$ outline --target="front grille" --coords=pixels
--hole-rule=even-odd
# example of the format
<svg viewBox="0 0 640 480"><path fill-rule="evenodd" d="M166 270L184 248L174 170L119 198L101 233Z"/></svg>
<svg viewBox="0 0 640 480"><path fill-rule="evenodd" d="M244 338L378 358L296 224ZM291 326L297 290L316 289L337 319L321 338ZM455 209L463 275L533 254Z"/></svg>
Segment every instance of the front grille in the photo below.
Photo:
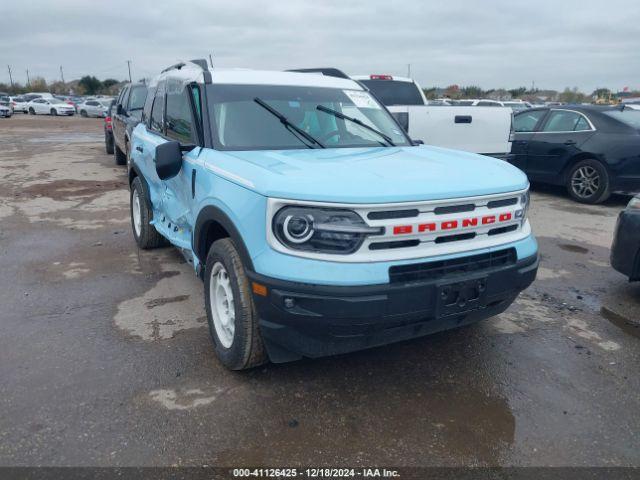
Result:
<svg viewBox="0 0 640 480"><path fill-rule="evenodd" d="M430 280L437 280L464 274L482 272L509 265L515 264L517 259L515 248L510 248L492 252L445 260L406 265L394 266L389 269L390 282L395 283Z"/></svg>

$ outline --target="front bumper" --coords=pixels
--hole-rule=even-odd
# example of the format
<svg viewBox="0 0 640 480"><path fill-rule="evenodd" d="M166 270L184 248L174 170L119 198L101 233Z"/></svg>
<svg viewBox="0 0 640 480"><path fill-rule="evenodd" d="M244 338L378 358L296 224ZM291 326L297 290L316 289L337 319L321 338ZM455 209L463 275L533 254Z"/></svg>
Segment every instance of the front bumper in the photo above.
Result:
<svg viewBox="0 0 640 480"><path fill-rule="evenodd" d="M248 271L251 280L267 287L267 296L254 295L262 336L271 360L277 363L296 360L305 357L319 357L349 352L409 339L469 324L498 314L507 309L519 293L534 281L538 266L538 256L536 254L508 265L461 273L457 271L435 279L413 280L369 286L334 286L305 284L273 279Z"/></svg>
<svg viewBox="0 0 640 480"><path fill-rule="evenodd" d="M613 268L629 277L630 281L640 280L640 212L634 211L624 210L619 215L615 230L613 243L611 249L611 256L610 258Z"/></svg>

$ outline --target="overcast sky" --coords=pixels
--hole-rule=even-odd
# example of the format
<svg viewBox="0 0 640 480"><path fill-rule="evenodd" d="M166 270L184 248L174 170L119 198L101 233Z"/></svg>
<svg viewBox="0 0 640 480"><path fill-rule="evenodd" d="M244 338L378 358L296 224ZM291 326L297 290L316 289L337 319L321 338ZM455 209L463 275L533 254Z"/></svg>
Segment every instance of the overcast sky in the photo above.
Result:
<svg viewBox="0 0 640 480"><path fill-rule="evenodd" d="M12 65L14 80L25 83L27 68L32 76L42 76L49 80L59 79L62 64L66 81L91 73L99 78L128 78L126 60L131 60L133 80L154 75L179 59L202 58L213 52L215 66L278 69L333 65L350 74L387 73L405 76L410 62L412 76L425 87L452 84L510 88L520 86L560 89L576 86L587 92L599 87L640 89L640 1L636 0L537 0L522 1L482 0L434 1L406 0L286 0L254 1L182 0L158 7L159 1L22 0L3 10L0 34L0 58L3 64L0 82L9 82L6 64Z"/></svg>

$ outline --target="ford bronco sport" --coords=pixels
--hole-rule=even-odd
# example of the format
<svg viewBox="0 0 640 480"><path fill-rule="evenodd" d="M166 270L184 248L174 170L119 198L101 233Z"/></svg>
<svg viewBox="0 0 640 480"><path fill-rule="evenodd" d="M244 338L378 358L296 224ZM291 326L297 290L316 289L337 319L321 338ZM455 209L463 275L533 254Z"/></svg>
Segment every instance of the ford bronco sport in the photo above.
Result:
<svg viewBox="0 0 640 480"><path fill-rule="evenodd" d="M171 66L151 82L140 125L133 130L129 171L132 227L136 243L145 250L168 242L180 249L204 282L205 305L214 348L222 363L232 369L244 369L267 361L282 362L348 352L412 338L478 321L503 312L534 279L538 265L537 245L527 219L529 200L527 178L521 171L503 161L474 154L414 144L390 114L361 84L349 79L307 73L209 69L204 61L196 60Z"/></svg>

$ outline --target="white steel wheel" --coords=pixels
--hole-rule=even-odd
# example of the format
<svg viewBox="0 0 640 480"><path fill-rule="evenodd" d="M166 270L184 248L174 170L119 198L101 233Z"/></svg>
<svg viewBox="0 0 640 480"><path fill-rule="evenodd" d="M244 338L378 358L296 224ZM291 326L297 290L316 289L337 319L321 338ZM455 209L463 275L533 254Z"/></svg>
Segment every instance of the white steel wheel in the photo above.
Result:
<svg viewBox="0 0 640 480"><path fill-rule="evenodd" d="M213 319L214 327L218 338L224 348L230 348L234 340L235 328L235 307L233 291L231 285L229 275L222 262L216 262L211 269L209 287L209 293L210 309Z"/></svg>
<svg viewBox="0 0 640 480"><path fill-rule="evenodd" d="M137 188L133 190L132 207L132 213L133 225L136 237L140 237L141 232L142 228L142 223L141 204L140 195Z"/></svg>

